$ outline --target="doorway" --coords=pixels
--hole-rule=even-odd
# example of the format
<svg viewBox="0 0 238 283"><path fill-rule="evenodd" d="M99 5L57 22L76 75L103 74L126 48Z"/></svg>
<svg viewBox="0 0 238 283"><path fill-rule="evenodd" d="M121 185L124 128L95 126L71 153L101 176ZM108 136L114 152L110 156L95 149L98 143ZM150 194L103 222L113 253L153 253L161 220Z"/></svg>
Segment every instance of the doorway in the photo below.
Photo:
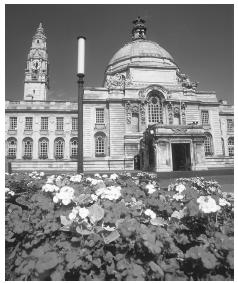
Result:
<svg viewBox="0 0 238 283"><path fill-rule="evenodd" d="M191 169L191 163L190 148L190 144L188 143L173 143L172 146L172 153L173 167L173 171L190 171Z"/></svg>

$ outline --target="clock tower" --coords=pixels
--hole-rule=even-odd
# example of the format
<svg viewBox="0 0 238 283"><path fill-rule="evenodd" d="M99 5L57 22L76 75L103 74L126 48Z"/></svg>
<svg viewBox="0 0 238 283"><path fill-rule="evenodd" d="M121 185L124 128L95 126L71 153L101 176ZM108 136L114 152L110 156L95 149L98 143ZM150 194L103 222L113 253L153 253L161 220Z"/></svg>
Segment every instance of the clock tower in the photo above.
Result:
<svg viewBox="0 0 238 283"><path fill-rule="evenodd" d="M47 98L47 91L49 88L49 76L48 78L49 66L48 57L46 45L46 39L47 39L42 26L42 23L40 23L32 40L32 44L27 58L27 66L25 70L24 93L24 100L41 100L45 101Z"/></svg>

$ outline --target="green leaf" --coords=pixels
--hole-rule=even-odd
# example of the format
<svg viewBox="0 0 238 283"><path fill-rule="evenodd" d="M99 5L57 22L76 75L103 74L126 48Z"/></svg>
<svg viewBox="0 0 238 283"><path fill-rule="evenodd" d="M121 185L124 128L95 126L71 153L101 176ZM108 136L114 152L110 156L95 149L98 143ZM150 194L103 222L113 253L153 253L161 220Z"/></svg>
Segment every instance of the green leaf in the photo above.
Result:
<svg viewBox="0 0 238 283"><path fill-rule="evenodd" d="M111 232L108 236L104 237L104 240L105 244L108 244L116 240L120 237L120 235L116 229L115 231Z"/></svg>
<svg viewBox="0 0 238 283"><path fill-rule="evenodd" d="M65 226L70 226L72 223L72 221L66 218L68 217L62 215L60 216L61 224Z"/></svg>
<svg viewBox="0 0 238 283"><path fill-rule="evenodd" d="M58 255L56 252L48 252L39 258L38 262L37 262L35 267L38 273L41 274L48 270L49 270L57 266L59 262Z"/></svg>
<svg viewBox="0 0 238 283"><path fill-rule="evenodd" d="M103 220L104 214L104 209L100 206L98 204L94 204L88 208L89 212L89 217L91 222L94 223L95 223L101 220L102 218Z"/></svg>
<svg viewBox="0 0 238 283"><path fill-rule="evenodd" d="M159 226L163 226L167 224L167 223L163 218L159 217L155 218L154 218L150 220L150 222L152 225Z"/></svg>
<svg viewBox="0 0 238 283"><path fill-rule="evenodd" d="M164 273L162 269L159 265L152 261L150 261L149 264L150 267L153 272L158 273L162 278L164 275Z"/></svg>
<svg viewBox="0 0 238 283"><path fill-rule="evenodd" d="M93 233L93 232L86 229L83 229L79 226L76 227L76 232L82 235L89 235Z"/></svg>

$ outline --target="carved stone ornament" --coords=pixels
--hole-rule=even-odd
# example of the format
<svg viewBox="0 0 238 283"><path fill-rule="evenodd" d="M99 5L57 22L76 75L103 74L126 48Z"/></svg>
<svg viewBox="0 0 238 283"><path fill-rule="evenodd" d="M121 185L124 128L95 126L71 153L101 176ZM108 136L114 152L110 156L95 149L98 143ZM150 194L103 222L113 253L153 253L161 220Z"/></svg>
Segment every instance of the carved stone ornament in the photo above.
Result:
<svg viewBox="0 0 238 283"><path fill-rule="evenodd" d="M114 74L116 75L110 76L108 75L106 79L106 86L110 89L115 88L124 89L127 85L131 84L131 78L129 75L126 79L125 75L118 73Z"/></svg>
<svg viewBox="0 0 238 283"><path fill-rule="evenodd" d="M186 125L186 111L185 113L186 109L186 105L187 104L183 103L181 105L181 113L182 121L182 125Z"/></svg>
<svg viewBox="0 0 238 283"><path fill-rule="evenodd" d="M180 111L179 107L174 107L174 117L179 117L180 115Z"/></svg>
<svg viewBox="0 0 238 283"><path fill-rule="evenodd" d="M132 117L131 109L131 105L130 101L127 101L125 105L126 115L127 124L131 124L131 115Z"/></svg>
<svg viewBox="0 0 238 283"><path fill-rule="evenodd" d="M179 128L173 128L172 131L176 134L183 134L187 132L187 129L181 128L177 127Z"/></svg>
<svg viewBox="0 0 238 283"><path fill-rule="evenodd" d="M139 113L139 106L134 104L132 105L131 106L131 112L134 113Z"/></svg>
<svg viewBox="0 0 238 283"><path fill-rule="evenodd" d="M142 103L140 105L140 111L141 123L144 124L146 123L145 112L145 105L146 104Z"/></svg>
<svg viewBox="0 0 238 283"><path fill-rule="evenodd" d="M168 110L168 112L169 124L173 124L173 106L171 102L169 102L167 106Z"/></svg>

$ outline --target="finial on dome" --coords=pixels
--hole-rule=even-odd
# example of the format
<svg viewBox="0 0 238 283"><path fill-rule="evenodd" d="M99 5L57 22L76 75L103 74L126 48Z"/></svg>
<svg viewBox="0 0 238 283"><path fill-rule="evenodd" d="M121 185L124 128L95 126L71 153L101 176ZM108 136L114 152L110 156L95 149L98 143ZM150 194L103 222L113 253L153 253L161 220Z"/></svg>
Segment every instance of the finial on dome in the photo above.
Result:
<svg viewBox="0 0 238 283"><path fill-rule="evenodd" d="M146 39L146 31L147 29L145 25L145 20L141 19L138 15L137 19L132 22L133 23L132 36L132 40L142 39Z"/></svg>

